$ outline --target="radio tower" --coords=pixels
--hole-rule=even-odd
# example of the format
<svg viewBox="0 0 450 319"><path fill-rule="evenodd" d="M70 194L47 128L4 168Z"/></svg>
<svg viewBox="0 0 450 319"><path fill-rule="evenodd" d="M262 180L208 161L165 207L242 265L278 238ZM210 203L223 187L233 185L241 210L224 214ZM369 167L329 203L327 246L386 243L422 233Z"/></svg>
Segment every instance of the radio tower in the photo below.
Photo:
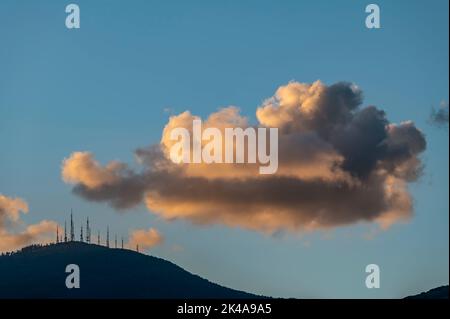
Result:
<svg viewBox="0 0 450 319"><path fill-rule="evenodd" d="M59 227L57 224L56 235L56 243L59 243Z"/></svg>
<svg viewBox="0 0 450 319"><path fill-rule="evenodd" d="M123 249L124 248L124 244L123 237L121 239L121 248Z"/></svg>
<svg viewBox="0 0 450 319"><path fill-rule="evenodd" d="M109 226L107 226L107 236L106 241L106 245L109 249Z"/></svg>
<svg viewBox="0 0 450 319"><path fill-rule="evenodd" d="M66 222L65 220L64 227L64 242L67 242L67 231Z"/></svg>
<svg viewBox="0 0 450 319"><path fill-rule="evenodd" d="M100 245L100 231L98 231L97 242L98 245Z"/></svg>
<svg viewBox="0 0 450 319"><path fill-rule="evenodd" d="M80 237L80 241L83 242L84 241L83 234L83 226L81 225Z"/></svg>
<svg viewBox="0 0 450 319"><path fill-rule="evenodd" d="M86 242L89 243L90 243L91 239L91 232L89 223L89 219L87 216L86 232Z"/></svg>
<svg viewBox="0 0 450 319"><path fill-rule="evenodd" d="M70 229L70 241L74 241L75 240L74 227L73 219L72 208L71 210L71 214Z"/></svg>
<svg viewBox="0 0 450 319"><path fill-rule="evenodd" d="M115 248L117 248L117 235L115 235Z"/></svg>

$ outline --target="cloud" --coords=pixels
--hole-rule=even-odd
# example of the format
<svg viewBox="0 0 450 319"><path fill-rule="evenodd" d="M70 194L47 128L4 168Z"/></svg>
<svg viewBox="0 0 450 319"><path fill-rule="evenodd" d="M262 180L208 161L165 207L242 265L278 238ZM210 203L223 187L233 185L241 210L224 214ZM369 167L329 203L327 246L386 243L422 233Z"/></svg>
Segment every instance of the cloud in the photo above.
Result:
<svg viewBox="0 0 450 319"><path fill-rule="evenodd" d="M447 127L448 129L449 119L449 106L448 102L444 101L442 101L439 108L437 110L433 107L431 111L429 122L434 125L440 127Z"/></svg>
<svg viewBox="0 0 450 319"><path fill-rule="evenodd" d="M324 229L361 222L375 222L384 228L411 217L413 207L407 184L418 179L424 167L419 156L427 148L424 134L411 122L390 123L383 111L374 106L362 107L363 93L355 84L343 82L328 86L318 81L310 84L291 82L281 87L256 110L257 127L277 127L279 131L279 169L274 175L258 175L258 164L173 164L169 158L169 149L174 142L169 139L170 129L181 126L192 132L192 120L200 118L187 111L171 117L163 131L160 144L138 149L135 154L143 169L139 172L133 171L123 163L112 162L104 166L95 161L91 153L77 152L64 160L62 174L65 181L74 184L74 193L88 200L108 203L118 209L130 208L144 202L150 211L168 220L186 219L196 224L220 224L271 233L281 230L295 231ZM249 120L235 107L227 107L213 113L202 123L203 129L215 127L222 131L227 127L250 127Z"/></svg>
<svg viewBox="0 0 450 319"><path fill-rule="evenodd" d="M17 222L20 216L20 212L27 213L29 209L27 203L23 199L19 198L13 198L7 197L1 194L0 195L0 230L8 220L13 222Z"/></svg>
<svg viewBox="0 0 450 319"><path fill-rule="evenodd" d="M52 221L44 220L39 223L27 226L25 230L17 233L12 233L4 231L0 231L0 251L12 251L31 244L46 243L51 242L53 238L57 225L57 223Z"/></svg>
<svg viewBox="0 0 450 319"><path fill-rule="evenodd" d="M155 246L160 245L163 241L163 237L158 230L153 228L149 228L148 230L143 229L135 230L131 233L127 246L133 249L138 245L140 249L149 249Z"/></svg>
<svg viewBox="0 0 450 319"><path fill-rule="evenodd" d="M101 167L97 162L92 159L92 154L84 152L76 152L72 154L71 158L63 163L62 178L67 182L80 182L91 188L95 188L103 185L114 184L119 178L124 168L123 164L114 161L109 163L106 167Z"/></svg>
<svg viewBox="0 0 450 319"><path fill-rule="evenodd" d="M17 231L18 228L23 228L22 222L20 218L20 213L28 213L28 205L22 198L11 198L0 194L0 251L9 251L17 249L30 244L45 243L49 242L53 238L57 225L58 224L52 221L44 220L36 224L25 226L25 229Z"/></svg>

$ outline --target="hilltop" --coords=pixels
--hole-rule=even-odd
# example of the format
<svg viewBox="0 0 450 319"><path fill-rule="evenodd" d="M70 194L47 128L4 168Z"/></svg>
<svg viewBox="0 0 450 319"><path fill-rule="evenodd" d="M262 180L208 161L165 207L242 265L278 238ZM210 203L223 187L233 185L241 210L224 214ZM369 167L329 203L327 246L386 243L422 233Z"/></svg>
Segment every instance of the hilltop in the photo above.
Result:
<svg viewBox="0 0 450 319"><path fill-rule="evenodd" d="M0 256L0 298L171 298L257 298L258 296L224 287L190 273L176 265L166 260L125 249L113 249L102 246L80 242L68 242L39 247L28 247L16 253ZM65 273L67 264L77 264L80 268L80 289L68 289L65 284L66 277L70 274Z"/></svg>

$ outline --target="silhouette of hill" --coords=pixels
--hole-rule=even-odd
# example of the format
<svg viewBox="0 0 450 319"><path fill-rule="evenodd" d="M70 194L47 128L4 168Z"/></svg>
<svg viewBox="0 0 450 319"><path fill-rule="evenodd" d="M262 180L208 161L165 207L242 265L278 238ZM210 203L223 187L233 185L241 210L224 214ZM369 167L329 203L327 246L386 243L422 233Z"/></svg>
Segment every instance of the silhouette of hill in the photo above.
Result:
<svg viewBox="0 0 450 319"><path fill-rule="evenodd" d="M443 286L432 289L426 292L423 292L419 294L411 296L406 297L405 299L448 299L449 297L449 286L447 285L448 286Z"/></svg>
<svg viewBox="0 0 450 319"><path fill-rule="evenodd" d="M69 242L49 245L41 247L31 246L12 254L0 256L0 298L257 298L258 296L224 287L190 273L170 262L162 259L125 249L114 249L92 244L77 242ZM80 268L80 289L68 289L65 284L66 278L69 274L65 271L67 264L77 264Z"/></svg>
<svg viewBox="0 0 450 319"><path fill-rule="evenodd" d="M127 298L160 299L225 298L242 299L263 297L224 287L190 273L176 265L163 259L143 254L127 249L113 249L98 245L79 242L69 242L42 246L29 246L17 252L0 256L0 299L19 298ZM415 295L406 297L405 299L448 299L449 285L443 286ZM65 271L67 264L77 264L80 268L80 280L81 284L79 289L68 289L65 284L66 278L69 274Z"/></svg>

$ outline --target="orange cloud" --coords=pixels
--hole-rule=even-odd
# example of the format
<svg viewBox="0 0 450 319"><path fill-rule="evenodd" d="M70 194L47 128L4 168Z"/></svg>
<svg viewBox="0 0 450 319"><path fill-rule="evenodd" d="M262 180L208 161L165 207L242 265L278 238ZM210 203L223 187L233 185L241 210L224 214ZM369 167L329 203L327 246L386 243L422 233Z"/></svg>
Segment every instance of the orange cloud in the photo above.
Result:
<svg viewBox="0 0 450 319"><path fill-rule="evenodd" d="M57 227L57 223L53 221L43 220L41 222L27 226L25 230L21 232L16 233L12 233L4 231L0 232L0 251L12 251L31 244L42 244L49 243L54 241L55 231Z"/></svg>
<svg viewBox="0 0 450 319"><path fill-rule="evenodd" d="M158 230L153 228L149 228L148 230L143 229L135 230L131 233L127 246L133 249L138 245L142 249L149 249L155 246L160 245L163 241L163 237Z"/></svg>
<svg viewBox="0 0 450 319"><path fill-rule="evenodd" d="M22 198L11 198L0 194L0 251L8 251L15 250L30 244L47 243L53 240L57 224L56 222L45 220L38 223L26 226L24 230L20 231L13 231L9 229L19 229L22 225L20 218L20 212L24 213L28 213L28 205Z"/></svg>
<svg viewBox="0 0 450 319"><path fill-rule="evenodd" d="M0 228L7 219L16 222L19 218L20 212L27 213L29 209L27 203L23 200L19 198L11 198L0 194Z"/></svg>
<svg viewBox="0 0 450 319"><path fill-rule="evenodd" d="M74 184L73 192L88 200L106 202L119 209L133 207L144 202L150 211L168 220L187 219L196 224L220 224L266 232L282 230L295 231L323 229L361 222L376 222L384 229L397 222L411 218L413 207L408 185L420 176L423 166L420 155L426 148L425 136L412 122L390 123L383 111L373 106L362 107L362 91L354 84L343 82L328 86L318 81L311 84L292 82L281 87L256 110L257 127L277 127L279 131L279 167L275 175L258 175L258 164L173 164L169 158L168 150L174 142L169 139L171 128L182 127L192 132L192 120L200 118L187 111L170 118L163 131L160 144L136 150L136 156L144 170L135 173L125 165L113 162L103 166L96 162L90 153L73 153L63 164L62 176L64 180ZM241 115L237 107L228 107L211 114L203 123L203 129L214 127L219 129L249 126L247 118Z"/></svg>
<svg viewBox="0 0 450 319"><path fill-rule="evenodd" d="M92 188L107 184L112 184L120 178L119 174L120 174L123 168L122 164L114 161L109 163L106 167L101 167L93 158L91 153L87 152L74 152L69 159L64 160L62 174L64 181L72 183L82 183Z"/></svg>

